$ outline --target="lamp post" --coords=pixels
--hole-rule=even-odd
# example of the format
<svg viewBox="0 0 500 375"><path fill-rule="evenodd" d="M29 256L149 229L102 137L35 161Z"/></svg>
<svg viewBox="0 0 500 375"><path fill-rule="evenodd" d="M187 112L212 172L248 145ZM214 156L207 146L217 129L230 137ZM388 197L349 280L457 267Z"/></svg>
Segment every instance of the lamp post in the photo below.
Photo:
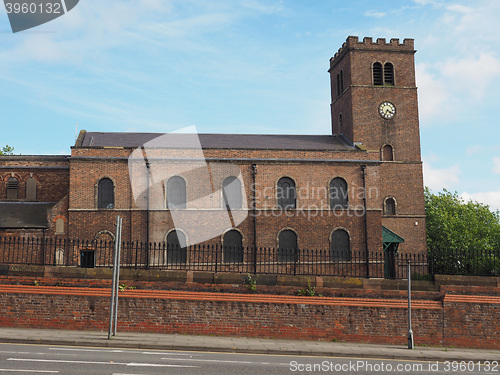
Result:
<svg viewBox="0 0 500 375"><path fill-rule="evenodd" d="M414 347L414 341L412 328L411 311L411 262L409 258L407 263L408 267L407 274L408 272L408 335L407 333L408 341L408 349L413 349Z"/></svg>

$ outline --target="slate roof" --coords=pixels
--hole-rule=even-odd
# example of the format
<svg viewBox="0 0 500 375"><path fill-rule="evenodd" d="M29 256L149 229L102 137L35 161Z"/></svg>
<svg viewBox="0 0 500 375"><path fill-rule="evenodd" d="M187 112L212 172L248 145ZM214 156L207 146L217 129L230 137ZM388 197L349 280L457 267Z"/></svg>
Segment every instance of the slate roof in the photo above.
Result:
<svg viewBox="0 0 500 375"><path fill-rule="evenodd" d="M348 141L337 136L321 135L278 135L256 134L198 134L200 146L204 149L262 149L285 150L309 150L332 151L347 151L356 150L355 146L351 145ZM86 132L81 140L77 141L76 147L116 147L135 148L150 142L169 148L193 148L197 146L197 142L193 142L195 135L191 134L169 133L165 134L159 133L137 133L115 132Z"/></svg>
<svg viewBox="0 0 500 375"><path fill-rule="evenodd" d="M0 228L17 229L43 229L49 227L48 218L48 212L56 203L24 202L0 202Z"/></svg>

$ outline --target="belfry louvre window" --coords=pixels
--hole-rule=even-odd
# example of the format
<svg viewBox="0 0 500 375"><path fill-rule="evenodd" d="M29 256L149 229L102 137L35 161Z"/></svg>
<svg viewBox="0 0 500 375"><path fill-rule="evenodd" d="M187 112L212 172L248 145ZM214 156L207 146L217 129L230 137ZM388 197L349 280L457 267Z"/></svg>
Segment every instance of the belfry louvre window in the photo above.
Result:
<svg viewBox="0 0 500 375"><path fill-rule="evenodd" d="M296 190L295 183L292 179L287 177L283 177L278 181L277 188L277 193L278 207L281 209L292 209L296 208Z"/></svg>
<svg viewBox="0 0 500 375"><path fill-rule="evenodd" d="M181 231L177 230L172 230L167 236L167 263L172 264L186 263L187 259L187 247L186 249L187 242L185 234Z"/></svg>
<svg viewBox="0 0 500 375"><path fill-rule="evenodd" d="M10 177L7 181L7 194L6 198L9 199L18 199L18 183L19 185L17 178L13 177Z"/></svg>
<svg viewBox="0 0 500 375"><path fill-rule="evenodd" d="M243 263L243 255L242 236L240 232L234 229L225 233L223 237L223 259L224 263Z"/></svg>
<svg viewBox="0 0 500 375"><path fill-rule="evenodd" d="M330 250L330 257L331 261L350 261L351 259L350 242L349 235L346 231L342 229L337 229L332 234Z"/></svg>
<svg viewBox="0 0 500 375"><path fill-rule="evenodd" d="M108 178L102 178L98 184L98 209L114 209L114 185L112 180Z"/></svg>
<svg viewBox="0 0 500 375"><path fill-rule="evenodd" d="M224 206L227 210L238 209L242 208L242 202L241 181L236 177L232 176L227 178L223 181L223 202Z"/></svg>
<svg viewBox="0 0 500 375"><path fill-rule="evenodd" d="M337 178L332 179L330 183L330 206L332 210L339 209L345 209L349 207L348 192L348 187L347 183L344 179L340 177L335 177Z"/></svg>
<svg viewBox="0 0 500 375"><path fill-rule="evenodd" d="M373 64L373 85L383 85L383 73L382 64L379 62L377 62Z"/></svg>
<svg viewBox="0 0 500 375"><path fill-rule="evenodd" d="M384 85L390 86L394 86L394 69L393 64L389 63L386 63L384 66Z"/></svg>
<svg viewBox="0 0 500 375"><path fill-rule="evenodd" d="M172 176L167 182L167 207L170 209L182 209L186 208L186 182L182 177L178 176Z"/></svg>
<svg viewBox="0 0 500 375"><path fill-rule="evenodd" d="M295 232L291 230L287 229L280 232L278 238L279 245L278 250L278 261L283 262L293 262L298 260L298 249L297 236Z"/></svg>

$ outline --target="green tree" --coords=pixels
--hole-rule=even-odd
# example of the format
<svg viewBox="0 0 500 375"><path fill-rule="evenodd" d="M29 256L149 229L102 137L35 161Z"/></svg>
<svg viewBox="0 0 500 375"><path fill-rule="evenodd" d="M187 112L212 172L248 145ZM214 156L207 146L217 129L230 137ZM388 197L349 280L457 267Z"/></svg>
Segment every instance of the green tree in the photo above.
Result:
<svg viewBox="0 0 500 375"><path fill-rule="evenodd" d="M13 155L14 148L10 146L6 145L0 149L0 156L3 155Z"/></svg>
<svg viewBox="0 0 500 375"><path fill-rule="evenodd" d="M498 212L491 211L489 206L481 203L471 201L465 202L456 192L452 193L446 190L435 195L427 188L425 188L425 197L427 240L429 255L435 259L435 273L456 274L497 274L500 270L500 217Z"/></svg>

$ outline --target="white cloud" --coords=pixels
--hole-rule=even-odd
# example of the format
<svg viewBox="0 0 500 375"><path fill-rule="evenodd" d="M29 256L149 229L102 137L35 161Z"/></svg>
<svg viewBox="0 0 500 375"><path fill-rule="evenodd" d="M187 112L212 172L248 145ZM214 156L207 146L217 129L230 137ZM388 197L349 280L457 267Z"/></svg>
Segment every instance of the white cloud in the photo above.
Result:
<svg viewBox="0 0 500 375"><path fill-rule="evenodd" d="M265 14L273 14L282 12L285 9L281 3L279 3L275 5L262 4L255 0L247 0L242 3L242 6Z"/></svg>
<svg viewBox="0 0 500 375"><path fill-rule="evenodd" d="M434 168L431 163L427 161L427 158L424 158L423 170L424 180L424 184L432 190L436 191L440 191L444 188L450 189L454 185L459 183L460 166L456 165L445 168Z"/></svg>
<svg viewBox="0 0 500 375"><path fill-rule="evenodd" d="M495 81L500 75L500 60L492 53L483 52L478 56L459 59L449 58L441 62L437 62L433 65L428 63L416 65L416 73L419 90L419 111L423 124L431 120L436 116L447 122L453 121L456 117L461 115L461 111L469 111L477 105L485 97Z"/></svg>
<svg viewBox="0 0 500 375"><path fill-rule="evenodd" d="M493 173L500 174L500 157L493 157L493 161L494 165L493 169Z"/></svg>
<svg viewBox="0 0 500 375"><path fill-rule="evenodd" d="M474 12L474 8L467 7L459 4L453 4L446 7L447 10L453 11L465 14L470 14Z"/></svg>
<svg viewBox="0 0 500 375"><path fill-rule="evenodd" d="M500 190L496 191L483 192L473 193L469 193L465 192L459 195L466 201L470 200L479 202L490 206L490 208L494 211L500 210Z"/></svg>
<svg viewBox="0 0 500 375"><path fill-rule="evenodd" d="M455 42L459 45L476 47L476 51L480 50L483 46L484 41L498 40L498 15L500 11L500 2L497 0L482 0L474 7L470 7L458 4L447 5L442 21L449 30L450 36L456 39Z"/></svg>
<svg viewBox="0 0 500 375"><path fill-rule="evenodd" d="M447 112L454 107L449 100L450 97L448 85L442 79L438 79L430 70L428 64L416 64L416 70L417 84L419 88L418 94L419 106L419 112L423 125L434 116L443 112L443 108L446 107Z"/></svg>
<svg viewBox="0 0 500 375"><path fill-rule="evenodd" d="M491 53L482 53L477 57L471 57L458 60L452 59L445 61L439 69L440 74L448 83L448 87L452 88L456 93L460 92L459 89L470 88L466 92L468 97L471 93L477 99L481 99L487 91L487 87L491 84L494 79L500 76L500 60Z"/></svg>
<svg viewBox="0 0 500 375"><path fill-rule="evenodd" d="M387 14L385 12L381 12L372 10L369 10L365 12L365 16L370 17L378 18L382 18L386 16Z"/></svg>
<svg viewBox="0 0 500 375"><path fill-rule="evenodd" d="M439 5L443 3L439 0L413 0L413 2L419 5L424 5L422 6L429 5Z"/></svg>

